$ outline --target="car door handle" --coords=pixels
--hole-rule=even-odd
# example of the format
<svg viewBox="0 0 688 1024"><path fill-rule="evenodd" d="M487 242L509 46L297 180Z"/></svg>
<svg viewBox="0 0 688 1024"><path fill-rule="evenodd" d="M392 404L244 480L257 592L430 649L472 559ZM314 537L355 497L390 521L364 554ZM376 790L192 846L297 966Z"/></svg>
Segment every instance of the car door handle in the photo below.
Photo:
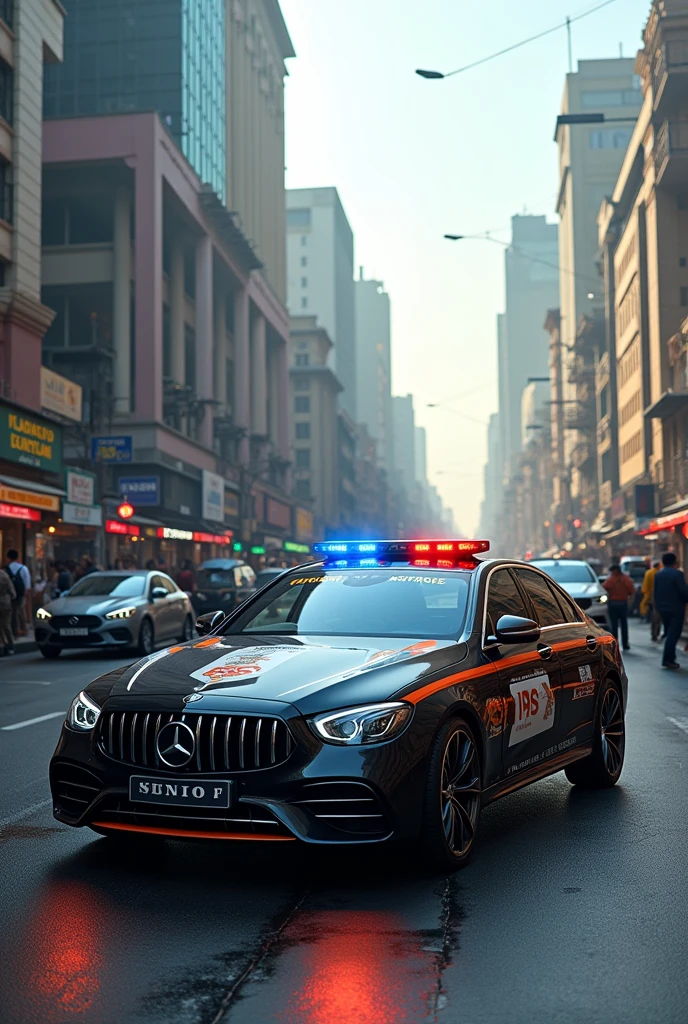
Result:
<svg viewBox="0 0 688 1024"><path fill-rule="evenodd" d="M548 660L552 656L553 652L553 648L549 646L545 645L538 645L538 652L540 656L543 660Z"/></svg>
<svg viewBox="0 0 688 1024"><path fill-rule="evenodd" d="M595 651L597 646L597 638L593 636L586 636L586 645L590 651Z"/></svg>

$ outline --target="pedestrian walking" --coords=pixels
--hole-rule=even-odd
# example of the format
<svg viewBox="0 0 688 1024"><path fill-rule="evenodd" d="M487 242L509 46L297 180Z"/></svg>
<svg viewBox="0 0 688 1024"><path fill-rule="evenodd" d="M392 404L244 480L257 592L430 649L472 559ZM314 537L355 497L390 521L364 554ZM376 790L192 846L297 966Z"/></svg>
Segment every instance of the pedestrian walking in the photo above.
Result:
<svg viewBox="0 0 688 1024"><path fill-rule="evenodd" d="M0 569L0 644L5 655L14 654L14 638L11 626L13 604L16 599L16 591L9 573L6 569Z"/></svg>
<svg viewBox="0 0 688 1024"><path fill-rule="evenodd" d="M607 592L609 600L609 611L612 632L618 642L620 629L622 646L624 651L630 650L628 635L628 598L635 594L635 587L630 577L621 571L620 565L616 564L610 567L609 575L602 585Z"/></svg>
<svg viewBox="0 0 688 1024"><path fill-rule="evenodd" d="M20 562L18 552L11 548L7 553L7 571L12 581L17 596L12 602L12 620L11 627L14 638L26 634L26 623L25 608L26 596L31 588L31 578L28 568Z"/></svg>
<svg viewBox="0 0 688 1024"><path fill-rule="evenodd" d="M679 669L680 665L676 660L676 645L680 639L684 624L686 604L688 603L688 586L683 573L677 566L677 557L672 551L662 555L662 567L654 578L654 603L662 619L666 637L663 651L662 666L674 670Z"/></svg>
<svg viewBox="0 0 688 1024"><path fill-rule="evenodd" d="M183 562L181 570L178 575L176 581L181 590L189 594L193 593L195 586L194 576L191 561L187 559Z"/></svg>
<svg viewBox="0 0 688 1024"><path fill-rule="evenodd" d="M654 580L657 573L661 567L661 563L657 560L645 574L642 585L642 598L640 606L640 614L650 623L651 629L651 639L654 643L660 639L661 627L662 624L660 615L656 608L654 601Z"/></svg>

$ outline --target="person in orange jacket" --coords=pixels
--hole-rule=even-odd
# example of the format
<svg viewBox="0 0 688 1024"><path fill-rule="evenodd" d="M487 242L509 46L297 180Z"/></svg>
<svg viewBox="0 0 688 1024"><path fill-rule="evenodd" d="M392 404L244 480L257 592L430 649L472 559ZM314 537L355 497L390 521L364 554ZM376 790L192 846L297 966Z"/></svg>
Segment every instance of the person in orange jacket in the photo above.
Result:
<svg viewBox="0 0 688 1024"><path fill-rule="evenodd" d="M631 650L628 639L628 598L635 594L635 586L630 577L622 572L619 564L611 565L609 575L602 584L609 597L609 611L611 622L611 631L618 641L620 628L623 651Z"/></svg>

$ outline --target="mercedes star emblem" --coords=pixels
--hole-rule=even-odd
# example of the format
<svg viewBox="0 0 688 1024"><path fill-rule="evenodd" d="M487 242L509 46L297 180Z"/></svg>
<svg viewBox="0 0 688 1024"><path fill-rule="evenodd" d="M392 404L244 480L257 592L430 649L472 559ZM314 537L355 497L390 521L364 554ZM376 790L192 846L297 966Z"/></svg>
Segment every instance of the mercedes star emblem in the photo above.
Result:
<svg viewBox="0 0 688 1024"><path fill-rule="evenodd" d="M203 694L199 693L192 693L183 697L183 702L186 704L197 701L202 699Z"/></svg>
<svg viewBox="0 0 688 1024"><path fill-rule="evenodd" d="M164 726L157 735L157 749L160 759L167 765L174 768L179 768L187 764L193 756L195 748L195 740L193 731L185 723L173 721Z"/></svg>
<svg viewBox="0 0 688 1024"><path fill-rule="evenodd" d="M78 625L79 620L77 616L70 616L69 621L70 625L74 626Z"/></svg>

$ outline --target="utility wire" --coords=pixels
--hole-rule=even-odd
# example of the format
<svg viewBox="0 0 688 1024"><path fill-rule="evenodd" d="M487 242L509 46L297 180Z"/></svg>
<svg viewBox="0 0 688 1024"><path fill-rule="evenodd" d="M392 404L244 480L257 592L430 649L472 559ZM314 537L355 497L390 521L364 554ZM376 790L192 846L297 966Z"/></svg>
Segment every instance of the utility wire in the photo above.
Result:
<svg viewBox="0 0 688 1024"><path fill-rule="evenodd" d="M530 43L560 30L565 29L570 25L586 17L615 2L615 0L603 0L605 1L579 15L569 18L553 27L543 31L485 57L447 73L440 77L447 78L474 68L515 50Z"/></svg>
<svg viewBox="0 0 688 1024"><path fill-rule="evenodd" d="M559 265L530 254L517 245L493 237L488 231L482 234L464 235L451 235L445 234L445 238L452 241L465 239L470 240L487 240L510 250L531 261L536 262L586 282L600 289L602 283L601 279L595 279L568 268L563 268Z"/></svg>

